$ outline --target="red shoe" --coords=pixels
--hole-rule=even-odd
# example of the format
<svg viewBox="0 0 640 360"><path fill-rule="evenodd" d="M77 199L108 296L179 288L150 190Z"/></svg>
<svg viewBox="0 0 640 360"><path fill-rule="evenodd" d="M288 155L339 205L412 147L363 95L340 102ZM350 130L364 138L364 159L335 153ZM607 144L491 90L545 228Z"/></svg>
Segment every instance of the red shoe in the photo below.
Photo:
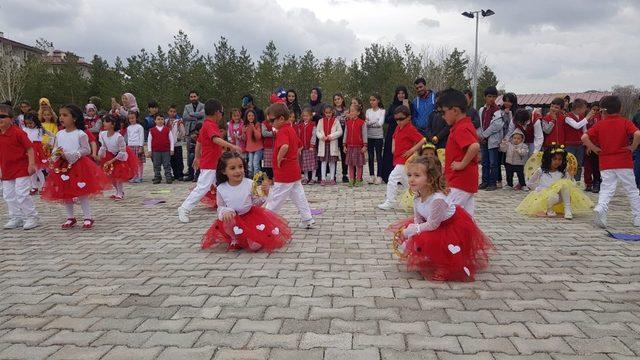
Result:
<svg viewBox="0 0 640 360"><path fill-rule="evenodd" d="M116 195L112 195L109 197L111 200L115 200L116 199Z"/></svg>
<svg viewBox="0 0 640 360"><path fill-rule="evenodd" d="M74 227L77 222L78 221L74 218L68 218L61 226L62 229L69 229L73 227Z"/></svg>
<svg viewBox="0 0 640 360"><path fill-rule="evenodd" d="M84 219L82 228L85 229L91 229L94 223L94 220L92 219Z"/></svg>

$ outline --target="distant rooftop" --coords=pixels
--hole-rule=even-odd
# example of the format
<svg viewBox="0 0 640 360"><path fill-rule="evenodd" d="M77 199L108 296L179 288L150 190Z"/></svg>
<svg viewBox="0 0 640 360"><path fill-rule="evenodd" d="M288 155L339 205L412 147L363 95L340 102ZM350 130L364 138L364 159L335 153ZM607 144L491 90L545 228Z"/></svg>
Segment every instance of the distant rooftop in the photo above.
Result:
<svg viewBox="0 0 640 360"><path fill-rule="evenodd" d="M518 102L518 106L524 106L529 105L534 106L549 105L555 97L560 97L564 98L567 94L571 97L571 102L577 98L581 98L585 100L589 103L597 102L604 96L612 95L612 92L587 91L589 92L571 93L554 93L532 94L517 94ZM502 103L502 97L498 97L496 103L501 106Z"/></svg>

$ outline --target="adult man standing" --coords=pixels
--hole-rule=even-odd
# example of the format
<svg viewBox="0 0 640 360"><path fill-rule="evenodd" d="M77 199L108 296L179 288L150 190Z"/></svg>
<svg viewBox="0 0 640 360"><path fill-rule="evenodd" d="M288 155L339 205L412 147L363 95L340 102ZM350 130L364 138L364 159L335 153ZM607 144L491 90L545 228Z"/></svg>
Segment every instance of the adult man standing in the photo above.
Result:
<svg viewBox="0 0 640 360"><path fill-rule="evenodd" d="M416 128L423 136L427 136L427 129L429 116L436 108L436 93L426 87L426 80L421 77L414 81L415 88L417 95L414 99L411 104L413 110L412 121L413 124Z"/></svg>
<svg viewBox="0 0 640 360"><path fill-rule="evenodd" d="M473 100L473 93L470 89L466 89L464 92L465 96L467 100L467 109L466 113L471 119L472 123L477 130L480 126L480 120L478 110L474 108L472 104Z"/></svg>
<svg viewBox="0 0 640 360"><path fill-rule="evenodd" d="M184 106L183 119L187 136L186 138L188 153L188 175L180 180L187 181L193 181L195 173L193 166L193 160L195 157L192 149L195 149L195 146L192 146L192 135L198 123L202 124L205 117L205 107L203 103L199 102L199 94L194 90L189 91L189 99L190 103Z"/></svg>

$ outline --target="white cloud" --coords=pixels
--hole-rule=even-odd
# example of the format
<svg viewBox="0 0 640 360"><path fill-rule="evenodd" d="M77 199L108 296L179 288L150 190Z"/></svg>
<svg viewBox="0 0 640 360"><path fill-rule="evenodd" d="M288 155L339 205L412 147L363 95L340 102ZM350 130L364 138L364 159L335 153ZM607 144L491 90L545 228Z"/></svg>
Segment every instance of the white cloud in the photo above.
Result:
<svg viewBox="0 0 640 360"><path fill-rule="evenodd" d="M438 20L436 20L428 18L422 18L418 23L428 28L435 28L439 27L440 23Z"/></svg>

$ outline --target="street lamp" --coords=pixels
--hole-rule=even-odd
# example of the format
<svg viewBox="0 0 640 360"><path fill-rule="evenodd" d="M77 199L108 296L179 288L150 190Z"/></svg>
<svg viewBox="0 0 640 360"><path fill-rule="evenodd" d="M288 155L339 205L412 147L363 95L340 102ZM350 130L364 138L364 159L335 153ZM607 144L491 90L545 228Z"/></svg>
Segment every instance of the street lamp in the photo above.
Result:
<svg viewBox="0 0 640 360"><path fill-rule="evenodd" d="M474 64L473 75L473 104L474 108L477 108L477 81L478 59L478 32L479 20L480 16L487 17L495 14L495 12L490 9L485 10L469 11L464 11L461 15L471 19L476 18L475 48Z"/></svg>

